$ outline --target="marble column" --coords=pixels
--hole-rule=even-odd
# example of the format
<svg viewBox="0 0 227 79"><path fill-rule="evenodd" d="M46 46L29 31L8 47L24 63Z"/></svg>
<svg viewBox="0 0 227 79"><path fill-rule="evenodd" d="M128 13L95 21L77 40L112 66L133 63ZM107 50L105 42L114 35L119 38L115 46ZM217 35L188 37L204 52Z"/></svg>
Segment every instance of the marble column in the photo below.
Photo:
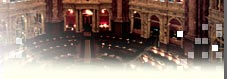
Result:
<svg viewBox="0 0 227 79"><path fill-rule="evenodd" d="M53 2L53 10L52 8L53 16L52 21L57 21L59 19L58 14L58 0L53 0L52 4Z"/></svg>
<svg viewBox="0 0 227 79"><path fill-rule="evenodd" d="M163 28L163 42L164 44L168 44L169 40L169 29L167 17L169 16L163 16L163 20L161 28L162 26Z"/></svg>
<svg viewBox="0 0 227 79"><path fill-rule="evenodd" d="M67 26L66 21L66 13L65 10L63 14L64 18L64 31L66 31L66 24Z"/></svg>
<svg viewBox="0 0 227 79"><path fill-rule="evenodd" d="M142 16L143 16L143 22L142 20L143 24L143 28L142 26L143 30L143 31L142 34L143 32L143 37L146 38L148 37L146 37L147 31L147 16L145 12Z"/></svg>
<svg viewBox="0 0 227 79"><path fill-rule="evenodd" d="M108 17L109 15L109 31L113 30L110 28L112 28L111 24L112 26L111 21L112 17L111 19L112 15L112 11L110 10L108 10L109 14Z"/></svg>
<svg viewBox="0 0 227 79"><path fill-rule="evenodd" d="M79 21L78 10L75 10L75 19L76 23L75 21L76 25L76 31L78 34L79 30Z"/></svg>
<svg viewBox="0 0 227 79"><path fill-rule="evenodd" d="M122 0L117 0L117 20L122 20Z"/></svg>
<svg viewBox="0 0 227 79"><path fill-rule="evenodd" d="M212 27L215 27L215 25L211 23L209 23L210 28L211 27L210 31L211 41L210 39L210 44L213 44L214 44L215 40L215 36L217 36L213 34L215 34L214 29L216 30L216 29ZM214 52L211 50L210 49L209 56L210 62L213 62L215 60L214 56L216 55L214 53L216 52ZM212 49L212 45L210 45L210 47L208 48Z"/></svg>
<svg viewBox="0 0 227 79"><path fill-rule="evenodd" d="M188 33L188 37L190 40L194 40L194 38L196 34L196 5L195 5L197 0L189 0L189 9L188 18L189 16L188 25L189 28Z"/></svg>
<svg viewBox="0 0 227 79"><path fill-rule="evenodd" d="M148 17L148 21L147 22L148 22L148 25L147 25L147 38L150 38L150 29L151 27L150 27L151 26L151 20L150 17ZM150 16L150 15L149 15Z"/></svg>
<svg viewBox="0 0 227 79"><path fill-rule="evenodd" d="M212 9L214 5L213 4L213 0L209 0L209 6L210 4L209 9Z"/></svg>
<svg viewBox="0 0 227 79"><path fill-rule="evenodd" d="M23 27L25 27L24 32L24 39L26 39L28 35L27 34L28 24L29 20L28 22L28 16L27 15L25 16L24 17L25 26Z"/></svg>
<svg viewBox="0 0 227 79"><path fill-rule="evenodd" d="M42 34L45 34L45 20L44 13L42 13L41 16L42 26L41 24Z"/></svg>
<svg viewBox="0 0 227 79"><path fill-rule="evenodd" d="M9 19L11 18L8 18L8 22L7 21L5 25L4 25L6 28L6 44L9 44L11 39L10 38L11 35L9 35L10 32L9 27L14 25L12 25L13 21L12 23L9 22L10 20ZM11 26L8 25L9 23L10 25Z"/></svg>
<svg viewBox="0 0 227 79"><path fill-rule="evenodd" d="M217 0L218 2L218 10L221 11L221 3L222 5L221 0Z"/></svg>
<svg viewBox="0 0 227 79"><path fill-rule="evenodd" d="M140 36L143 37L144 37L144 20L143 13L142 13L140 18L141 20L141 28L140 33L141 31Z"/></svg>
<svg viewBox="0 0 227 79"><path fill-rule="evenodd" d="M77 32L77 29L76 28L77 28L77 24L76 21L78 21L76 20L76 13L75 13L76 11L75 9L73 9L73 14L74 16L73 16L75 21L74 21L74 24L73 27L74 27L74 32ZM74 26L75 25L75 26Z"/></svg>
<svg viewBox="0 0 227 79"><path fill-rule="evenodd" d="M101 10L97 10L97 21L96 28L96 32L99 32L99 28L100 20L100 16L99 11Z"/></svg>
<svg viewBox="0 0 227 79"><path fill-rule="evenodd" d="M130 12L131 16L130 14L130 22L131 20L130 24L131 22L130 27L130 33L133 33L134 19L134 17L132 12Z"/></svg>
<svg viewBox="0 0 227 79"><path fill-rule="evenodd" d="M165 25L163 22L163 21L160 17L159 25L160 23L159 28L160 28L159 35L160 33L159 37L159 41L164 44L165 44L164 37L165 37L164 33L164 29Z"/></svg>
<svg viewBox="0 0 227 79"><path fill-rule="evenodd" d="M95 32L95 17L96 13L94 8L92 11L93 12L92 19L92 32Z"/></svg>
<svg viewBox="0 0 227 79"><path fill-rule="evenodd" d="M27 18L27 28L26 26L25 31L26 39L31 39L29 38L33 36L31 35L33 34L29 33L28 29L29 31L29 27L31 27L31 16L29 15L28 14L26 20Z"/></svg>
<svg viewBox="0 0 227 79"><path fill-rule="evenodd" d="M82 13L82 9L80 9L79 13L79 17L80 21L79 19L80 23L79 28L80 28L80 32L83 32L83 22Z"/></svg>

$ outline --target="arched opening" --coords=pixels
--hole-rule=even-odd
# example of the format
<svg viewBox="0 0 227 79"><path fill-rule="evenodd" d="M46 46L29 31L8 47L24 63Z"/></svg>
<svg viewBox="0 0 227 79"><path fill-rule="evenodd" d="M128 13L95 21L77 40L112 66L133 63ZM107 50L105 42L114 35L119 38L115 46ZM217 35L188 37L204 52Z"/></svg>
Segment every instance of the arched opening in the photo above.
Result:
<svg viewBox="0 0 227 79"><path fill-rule="evenodd" d="M36 37L37 36L42 34L42 29L43 31L42 24L41 26L31 27L28 28L31 29L34 31ZM42 14L38 13L36 13L34 17L33 15L34 19L34 22L37 23L41 24L42 22Z"/></svg>
<svg viewBox="0 0 227 79"><path fill-rule="evenodd" d="M6 39L7 35L7 30L6 29L7 25L5 21L4 20L0 20L0 46L5 45L6 44L6 40L8 39Z"/></svg>
<svg viewBox="0 0 227 79"><path fill-rule="evenodd" d="M150 33L152 34L149 34L153 37L159 37L160 26L159 19L159 18L155 16L151 16L150 18L151 20L150 25L151 29L150 27Z"/></svg>
<svg viewBox="0 0 227 79"><path fill-rule="evenodd" d="M26 24L25 20L25 16L23 15L19 17L16 19L16 26L17 24L16 29L16 37L20 38L24 37L25 29L25 22Z"/></svg>
<svg viewBox="0 0 227 79"><path fill-rule="evenodd" d="M133 32L137 34L140 34L141 28L141 21L140 14L135 12L133 16L134 21L133 26Z"/></svg>
<svg viewBox="0 0 227 79"><path fill-rule="evenodd" d="M178 20L174 19L172 19L171 21L170 19L169 26L169 43L172 44L180 46L181 44L181 37L177 37L177 31L182 31L181 28L182 28L181 24Z"/></svg>
<svg viewBox="0 0 227 79"><path fill-rule="evenodd" d="M89 9L86 9L82 10L82 16L83 14L82 19L83 23L82 21L83 24L83 27L85 32L91 32L92 28L92 20L93 12Z"/></svg>
<svg viewBox="0 0 227 79"><path fill-rule="evenodd" d="M159 45L159 41L160 27L160 21L158 17L156 16L151 16L150 19L150 34L151 38L153 41L152 45L153 43L156 47L157 46Z"/></svg>
<svg viewBox="0 0 227 79"><path fill-rule="evenodd" d="M0 30L1 32L6 31L6 22L3 20L1 20L0 23Z"/></svg>
<svg viewBox="0 0 227 79"><path fill-rule="evenodd" d="M68 9L65 14L66 14L65 18L66 17L65 25L66 27L66 31L74 31L76 26L75 20L76 16L75 18L75 13L73 9Z"/></svg>
<svg viewBox="0 0 227 79"><path fill-rule="evenodd" d="M22 16L17 17L15 23L16 21L16 27L15 32L16 36L15 40L16 38L16 44L23 44L23 41L24 43L26 38L25 35L25 31L27 30L26 26L27 27L26 25L27 21L25 16L24 15L20 15Z"/></svg>
<svg viewBox="0 0 227 79"><path fill-rule="evenodd" d="M104 9L102 9L99 14L100 14L99 19L100 17L100 24L99 22L100 27L99 25L100 31L100 32L107 31L110 27L109 28L110 24L109 21L110 17L109 19L109 14L108 10Z"/></svg>
<svg viewBox="0 0 227 79"><path fill-rule="evenodd" d="M36 13L35 20L36 23L41 23L42 22L41 15L40 13Z"/></svg>

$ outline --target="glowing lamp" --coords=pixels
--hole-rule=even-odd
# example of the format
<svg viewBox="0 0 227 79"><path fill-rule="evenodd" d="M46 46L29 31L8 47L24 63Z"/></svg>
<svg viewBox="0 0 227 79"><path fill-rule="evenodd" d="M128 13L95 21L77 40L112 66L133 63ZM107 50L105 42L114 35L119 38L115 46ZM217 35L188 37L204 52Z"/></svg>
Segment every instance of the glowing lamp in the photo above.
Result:
<svg viewBox="0 0 227 79"><path fill-rule="evenodd" d="M153 50L153 51L156 55L158 52L157 50Z"/></svg>
<svg viewBox="0 0 227 79"><path fill-rule="evenodd" d="M69 13L72 14L75 12L71 9L68 9Z"/></svg>
<svg viewBox="0 0 227 79"><path fill-rule="evenodd" d="M103 24L104 28L108 28L108 25L107 24Z"/></svg>
<svg viewBox="0 0 227 79"><path fill-rule="evenodd" d="M179 60L175 60L176 65L177 64L180 64L180 61Z"/></svg>
<svg viewBox="0 0 227 79"><path fill-rule="evenodd" d="M100 28L103 28L103 25L100 25Z"/></svg>
<svg viewBox="0 0 227 79"><path fill-rule="evenodd" d="M84 10L86 11L82 14L90 15L93 15L93 12L90 10Z"/></svg>
<svg viewBox="0 0 227 79"><path fill-rule="evenodd" d="M154 47L152 48L156 50L157 48L158 47Z"/></svg>
<svg viewBox="0 0 227 79"><path fill-rule="evenodd" d="M165 53L160 53L160 54L163 58L165 55Z"/></svg>
<svg viewBox="0 0 227 79"><path fill-rule="evenodd" d="M102 43L103 47L105 44L106 43Z"/></svg>
<svg viewBox="0 0 227 79"><path fill-rule="evenodd" d="M101 12L102 13L104 14L105 13L105 9L102 9Z"/></svg>
<svg viewBox="0 0 227 79"><path fill-rule="evenodd" d="M67 28L68 28L68 25L64 26Z"/></svg>
<svg viewBox="0 0 227 79"><path fill-rule="evenodd" d="M148 62L149 61L148 56L145 55L145 56L141 58L145 61L143 62Z"/></svg>
<svg viewBox="0 0 227 79"><path fill-rule="evenodd" d="M134 14L138 12L136 11L133 12Z"/></svg>
<svg viewBox="0 0 227 79"><path fill-rule="evenodd" d="M172 60L172 57L170 56L168 56L168 60Z"/></svg>

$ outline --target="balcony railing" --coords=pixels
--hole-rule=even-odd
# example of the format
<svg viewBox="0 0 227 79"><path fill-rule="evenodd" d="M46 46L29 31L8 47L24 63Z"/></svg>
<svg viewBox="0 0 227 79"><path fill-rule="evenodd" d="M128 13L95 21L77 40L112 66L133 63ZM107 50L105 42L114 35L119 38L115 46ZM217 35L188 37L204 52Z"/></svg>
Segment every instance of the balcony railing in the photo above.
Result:
<svg viewBox="0 0 227 79"><path fill-rule="evenodd" d="M179 11L180 10L184 11L184 6L183 2L162 2L158 0L156 1L152 0L148 0L140 1L134 0L129 2L130 5L139 6L143 6L151 8L167 9L171 10L175 10Z"/></svg>
<svg viewBox="0 0 227 79"><path fill-rule="evenodd" d="M85 3L83 4L89 3L87 4L92 3L111 3L113 1L111 0L87 0L89 1L85 0L63 0L63 3Z"/></svg>
<svg viewBox="0 0 227 79"><path fill-rule="evenodd" d="M17 14L19 14L24 11L21 10L26 10L27 9L32 10L33 7L38 7L43 6L44 7L45 6L45 2L42 1L44 0L30 0L28 1L13 2L0 4L0 18L8 17L9 16L13 16Z"/></svg>
<svg viewBox="0 0 227 79"><path fill-rule="evenodd" d="M31 6L29 5L34 6L35 6L43 4L44 4L46 3L41 0L26 0L24 1L14 2L4 3L0 4L0 10L4 9L8 9L11 8L9 9L13 8L11 9L17 8Z"/></svg>

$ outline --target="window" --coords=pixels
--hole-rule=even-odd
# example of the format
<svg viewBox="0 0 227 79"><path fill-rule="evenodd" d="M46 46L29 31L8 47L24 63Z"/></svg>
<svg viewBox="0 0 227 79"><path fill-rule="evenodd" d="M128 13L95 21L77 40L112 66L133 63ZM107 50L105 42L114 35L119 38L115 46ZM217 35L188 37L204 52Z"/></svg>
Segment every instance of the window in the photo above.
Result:
<svg viewBox="0 0 227 79"><path fill-rule="evenodd" d="M165 0L160 0L160 2L165 2Z"/></svg>
<svg viewBox="0 0 227 79"><path fill-rule="evenodd" d="M173 3L175 1L173 0L169 0L169 2Z"/></svg>
<svg viewBox="0 0 227 79"><path fill-rule="evenodd" d="M183 2L183 0L176 0L176 2Z"/></svg>

